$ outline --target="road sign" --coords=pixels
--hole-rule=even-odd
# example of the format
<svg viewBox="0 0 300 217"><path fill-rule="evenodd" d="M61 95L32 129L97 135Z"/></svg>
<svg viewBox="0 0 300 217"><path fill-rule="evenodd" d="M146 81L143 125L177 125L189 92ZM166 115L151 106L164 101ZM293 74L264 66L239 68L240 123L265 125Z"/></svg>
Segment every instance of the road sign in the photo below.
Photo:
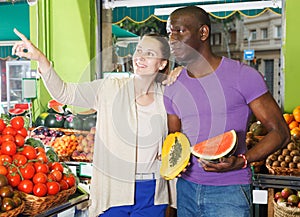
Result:
<svg viewBox="0 0 300 217"><path fill-rule="evenodd" d="M244 60L253 60L254 58L254 50L244 50Z"/></svg>

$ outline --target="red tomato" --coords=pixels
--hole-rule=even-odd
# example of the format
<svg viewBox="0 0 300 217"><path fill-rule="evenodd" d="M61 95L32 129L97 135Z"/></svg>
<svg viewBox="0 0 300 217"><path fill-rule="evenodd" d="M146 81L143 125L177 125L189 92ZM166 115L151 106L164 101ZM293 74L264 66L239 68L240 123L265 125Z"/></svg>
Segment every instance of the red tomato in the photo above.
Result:
<svg viewBox="0 0 300 217"><path fill-rule="evenodd" d="M18 186L18 190L22 191L22 192L30 194L31 192L32 194L33 188L33 182L29 180L22 180L19 184Z"/></svg>
<svg viewBox="0 0 300 217"><path fill-rule="evenodd" d="M41 162L35 162L34 165L35 169L37 173L40 172L45 173L45 174L49 173L49 169L48 165Z"/></svg>
<svg viewBox="0 0 300 217"><path fill-rule="evenodd" d="M20 134L17 133L15 137L15 142L18 147L22 147L23 146L25 142L25 138Z"/></svg>
<svg viewBox="0 0 300 217"><path fill-rule="evenodd" d="M13 165L10 165L7 167L9 175L10 173L15 174L13 173L18 173L17 167Z"/></svg>
<svg viewBox="0 0 300 217"><path fill-rule="evenodd" d="M13 141L15 141L15 137L11 135L2 135L2 142L9 141L15 142Z"/></svg>
<svg viewBox="0 0 300 217"><path fill-rule="evenodd" d="M60 182L59 182L61 190L67 190L69 187L68 182L67 184L66 180L62 180L64 179L60 180Z"/></svg>
<svg viewBox="0 0 300 217"><path fill-rule="evenodd" d="M48 181L47 176L46 174L41 172L37 172L33 177L32 181L34 181L32 182L36 184L39 183L44 183L44 184Z"/></svg>
<svg viewBox="0 0 300 217"><path fill-rule="evenodd" d="M53 162L49 161L47 164L49 167L49 169L51 169Z"/></svg>
<svg viewBox="0 0 300 217"><path fill-rule="evenodd" d="M3 142L1 146L1 152L2 154L6 154L11 156L15 154L16 154L17 148L16 144L14 142L10 141L5 141L7 142Z"/></svg>
<svg viewBox="0 0 300 217"><path fill-rule="evenodd" d="M35 148L31 146L27 145L26 144L23 148L22 152L21 153L26 156L29 160L34 159L36 159L37 155L37 152Z"/></svg>
<svg viewBox="0 0 300 217"><path fill-rule="evenodd" d="M53 162L51 166L51 170L58 170L63 173L64 168L63 167L61 163L59 162Z"/></svg>
<svg viewBox="0 0 300 217"><path fill-rule="evenodd" d="M7 176L7 178L10 186L11 185L13 187L17 187L21 181L21 178L19 174L17 173L9 173Z"/></svg>
<svg viewBox="0 0 300 217"><path fill-rule="evenodd" d="M37 159L43 163L47 163L48 162L48 158L45 153L39 152L37 155L36 159Z"/></svg>
<svg viewBox="0 0 300 217"><path fill-rule="evenodd" d="M8 155L4 154L1 154L0 157L0 165L4 165L8 163L12 163L12 157Z"/></svg>
<svg viewBox="0 0 300 217"><path fill-rule="evenodd" d="M55 180L55 176L51 173L50 172L47 176L48 182L56 181Z"/></svg>
<svg viewBox="0 0 300 217"><path fill-rule="evenodd" d="M75 179L74 175L70 174L65 174L63 177L64 180L68 183L69 187L73 187L76 183L76 177Z"/></svg>
<svg viewBox="0 0 300 217"><path fill-rule="evenodd" d="M6 125L3 119L0 119L0 132L2 132L6 126Z"/></svg>
<svg viewBox="0 0 300 217"><path fill-rule="evenodd" d="M21 166L26 164L27 162L27 160L26 156L25 156L21 154L16 154L14 155L13 156L13 163L17 166Z"/></svg>
<svg viewBox="0 0 300 217"><path fill-rule="evenodd" d="M17 132L16 131L13 127L9 126L5 126L7 127L3 129L2 134L3 135L10 135L15 136Z"/></svg>
<svg viewBox="0 0 300 217"><path fill-rule="evenodd" d="M46 183L48 191L48 195L53 195L57 194L60 190L60 184L58 182L52 181L53 182L48 182Z"/></svg>
<svg viewBox="0 0 300 217"><path fill-rule="evenodd" d="M15 129L18 130L22 129L24 126L24 120L22 116L17 116L13 117L10 121L11 126Z"/></svg>
<svg viewBox="0 0 300 217"><path fill-rule="evenodd" d="M61 180L62 180L63 175L61 171L57 170L52 170L51 173L52 174L54 175L56 181L59 182Z"/></svg>
<svg viewBox="0 0 300 217"><path fill-rule="evenodd" d="M5 177L8 173L8 171L6 167L2 165L0 165L0 174L4 175Z"/></svg>
<svg viewBox="0 0 300 217"><path fill-rule="evenodd" d="M33 165L31 164L27 164L19 168L20 171L24 179L30 179L34 176L35 172L35 169Z"/></svg>
<svg viewBox="0 0 300 217"><path fill-rule="evenodd" d="M24 128L22 128L18 130L17 131L18 134L20 134L25 138L26 138L28 134L27 129L23 127Z"/></svg>
<svg viewBox="0 0 300 217"><path fill-rule="evenodd" d="M33 189L33 193L35 196L42 197L46 195L48 190L46 184L42 183L38 183L34 185Z"/></svg>
<svg viewBox="0 0 300 217"><path fill-rule="evenodd" d="M42 147L37 147L35 148L37 152L37 154L43 153L46 153L45 149Z"/></svg>

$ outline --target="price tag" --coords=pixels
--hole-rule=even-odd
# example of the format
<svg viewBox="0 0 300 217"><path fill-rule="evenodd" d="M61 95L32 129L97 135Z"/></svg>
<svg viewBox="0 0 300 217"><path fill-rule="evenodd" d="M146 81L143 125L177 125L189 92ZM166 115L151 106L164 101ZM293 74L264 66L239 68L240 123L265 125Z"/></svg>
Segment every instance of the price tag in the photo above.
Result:
<svg viewBox="0 0 300 217"><path fill-rule="evenodd" d="M80 163L79 166L80 170L80 174L78 175L86 177L91 177L92 175L92 164L90 163Z"/></svg>
<svg viewBox="0 0 300 217"><path fill-rule="evenodd" d="M73 174L77 175L77 167L76 166L72 166L68 165L68 166L71 170Z"/></svg>
<svg viewBox="0 0 300 217"><path fill-rule="evenodd" d="M69 209L57 214L57 217L69 217L74 216L75 212L75 207L76 206L72 207Z"/></svg>
<svg viewBox="0 0 300 217"><path fill-rule="evenodd" d="M253 204L267 204L268 202L268 191L266 190L253 190Z"/></svg>

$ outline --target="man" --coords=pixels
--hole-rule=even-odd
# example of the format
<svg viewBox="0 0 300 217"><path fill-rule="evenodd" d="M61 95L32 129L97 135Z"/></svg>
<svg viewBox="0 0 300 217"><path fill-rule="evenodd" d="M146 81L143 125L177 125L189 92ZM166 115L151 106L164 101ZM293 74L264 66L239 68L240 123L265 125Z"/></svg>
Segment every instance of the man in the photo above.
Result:
<svg viewBox="0 0 300 217"><path fill-rule="evenodd" d="M165 105L168 115L169 134L180 130L189 138L191 146L212 137L233 129L237 132L238 143L236 151L232 156L221 158L217 164L192 156L190 165L177 181L177 205L179 217L197 216L214 217L220 217L251 216L252 205L251 192L251 178L252 174L249 166L251 162L263 160L270 154L287 144L290 138L289 130L284 120L280 109L270 93L260 73L254 69L237 61L217 56L212 52L210 44L210 36L211 28L208 14L201 8L192 6L176 9L170 16L167 25L167 30L172 51L178 63L185 66L174 84L166 88L164 95ZM267 128L268 134L254 147L248 151L245 142L248 122L252 114Z"/></svg>

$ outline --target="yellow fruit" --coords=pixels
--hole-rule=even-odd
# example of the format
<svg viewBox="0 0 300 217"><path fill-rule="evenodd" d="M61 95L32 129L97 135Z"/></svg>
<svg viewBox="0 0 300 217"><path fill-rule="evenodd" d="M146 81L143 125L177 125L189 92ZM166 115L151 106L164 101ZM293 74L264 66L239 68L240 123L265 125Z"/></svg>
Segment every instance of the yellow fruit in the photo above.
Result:
<svg viewBox="0 0 300 217"><path fill-rule="evenodd" d="M294 115L293 114L285 113L284 112L283 116L285 120L288 125L294 120Z"/></svg>
<svg viewBox="0 0 300 217"><path fill-rule="evenodd" d="M295 120L293 121L289 124L289 129L291 130L295 128L295 127L299 127L299 123Z"/></svg>
<svg viewBox="0 0 300 217"><path fill-rule="evenodd" d="M162 157L162 162L161 166L160 171L161 176L165 179L168 180L175 178L188 164L190 157L190 145L189 141L186 136L182 133L178 132L174 132L176 133L169 134L166 138L163 145L161 159Z"/></svg>
<svg viewBox="0 0 300 217"><path fill-rule="evenodd" d="M294 108L293 113L294 119L298 122L300 122L300 106L298 106Z"/></svg>

